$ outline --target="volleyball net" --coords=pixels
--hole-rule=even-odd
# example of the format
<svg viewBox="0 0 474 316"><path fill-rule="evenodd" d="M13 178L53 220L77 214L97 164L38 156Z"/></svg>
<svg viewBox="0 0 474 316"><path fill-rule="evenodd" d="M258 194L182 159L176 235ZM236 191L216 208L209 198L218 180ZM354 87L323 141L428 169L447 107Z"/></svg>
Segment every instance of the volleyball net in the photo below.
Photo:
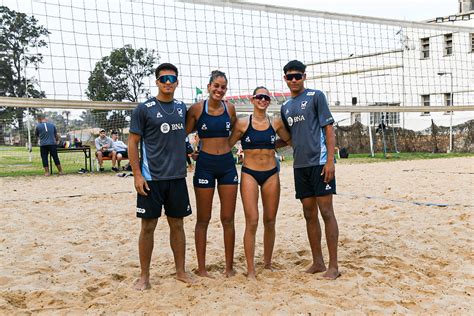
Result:
<svg viewBox="0 0 474 316"><path fill-rule="evenodd" d="M46 112L64 139L72 143L76 137L85 143L97 136L98 129L118 130L126 141L131 108L157 93L153 69L161 62L170 62L178 66L180 83L175 96L189 104L206 97L210 71L217 69L224 71L230 80L226 98L235 105L239 114L253 111L249 99L255 86L267 86L273 97L269 112L278 113L280 104L289 97L282 69L289 60L298 59L307 65L307 87L323 90L338 124L342 126L359 123L376 128L379 123L414 130L427 130L434 124L440 126L458 125L474 119L474 13L439 18L424 23L393 20L273 6L237 1L107 0L99 1L0 0L2 8L0 55L0 157L5 157L12 146L31 148L37 145L32 134L35 124L34 113ZM28 40L15 47L12 43L21 36L17 31L25 20L32 33ZM17 148L11 154L19 155Z"/></svg>

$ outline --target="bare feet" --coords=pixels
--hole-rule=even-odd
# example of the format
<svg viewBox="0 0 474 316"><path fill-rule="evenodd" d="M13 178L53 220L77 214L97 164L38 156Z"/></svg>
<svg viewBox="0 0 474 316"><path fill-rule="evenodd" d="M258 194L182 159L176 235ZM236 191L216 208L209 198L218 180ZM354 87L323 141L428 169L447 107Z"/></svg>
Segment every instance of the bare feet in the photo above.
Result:
<svg viewBox="0 0 474 316"><path fill-rule="evenodd" d="M213 278L215 278L208 274L208 273L205 269L204 271L197 271L195 272L197 276L198 275L200 277L205 277L213 279Z"/></svg>
<svg viewBox="0 0 474 316"><path fill-rule="evenodd" d="M251 271L253 272L247 272L247 278L250 280L256 280L256 275L255 271Z"/></svg>
<svg viewBox="0 0 474 316"><path fill-rule="evenodd" d="M189 273L185 273L178 275L177 273L176 278L176 279L185 283L189 284L193 284L197 283L197 281L189 275L187 274Z"/></svg>
<svg viewBox="0 0 474 316"><path fill-rule="evenodd" d="M134 284L134 288L139 291L141 291L151 289L151 285L148 279L144 279L140 278L141 279L137 279Z"/></svg>
<svg viewBox="0 0 474 316"><path fill-rule="evenodd" d="M322 272L326 271L326 269L325 265L315 264L314 264L308 268L305 272L308 273L312 274L320 272Z"/></svg>
<svg viewBox="0 0 474 316"><path fill-rule="evenodd" d="M330 280L334 280L338 278L341 274L338 270L338 268L332 268L330 267L323 275L323 277Z"/></svg>
<svg viewBox="0 0 474 316"><path fill-rule="evenodd" d="M227 278L235 276L236 274L235 270L231 269L232 270L227 270L225 271L225 275Z"/></svg>
<svg viewBox="0 0 474 316"><path fill-rule="evenodd" d="M265 263L264 265L264 269L265 269L269 270L273 272L274 270L274 269L271 263Z"/></svg>
<svg viewBox="0 0 474 316"><path fill-rule="evenodd" d="M48 173L44 173L44 176L49 177L50 175L49 171Z"/></svg>

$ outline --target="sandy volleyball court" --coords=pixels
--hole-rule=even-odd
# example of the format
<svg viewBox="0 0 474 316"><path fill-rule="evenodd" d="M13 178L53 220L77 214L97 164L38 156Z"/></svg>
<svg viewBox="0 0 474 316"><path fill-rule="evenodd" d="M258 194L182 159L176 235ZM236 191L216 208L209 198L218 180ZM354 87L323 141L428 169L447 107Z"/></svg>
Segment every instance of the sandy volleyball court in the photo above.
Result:
<svg viewBox="0 0 474 316"><path fill-rule="evenodd" d="M0 178L0 314L27 313L51 314L116 312L162 314L308 314L348 312L352 314L379 313L395 313L470 314L474 313L473 224L472 215L474 203L474 158L445 159L358 164L341 163L337 165L338 194L335 198L335 206L340 228L339 254L342 277L335 281L323 280L320 275L309 275L302 272L310 263L311 258L300 204L294 197L292 169L288 164L282 168L282 197L277 222L277 237L274 254L275 272L263 271L261 263L263 255L262 225L259 226L256 253L258 281L250 283L244 275L245 263L242 241L245 223L241 201L237 202L235 264L238 275L226 280L221 274L224 268L223 240L216 200L208 237L207 262L215 279L200 279L198 284L190 286L173 279L174 266L168 240L168 227L165 220L160 220L155 237L155 248L152 261L152 290L137 293L131 287L139 272L137 245L139 223L134 214L135 195L132 178L118 178L111 174L13 178ZM197 266L194 245L194 215L185 220L187 239L187 267L190 271ZM194 196L189 175L188 183L194 208Z"/></svg>

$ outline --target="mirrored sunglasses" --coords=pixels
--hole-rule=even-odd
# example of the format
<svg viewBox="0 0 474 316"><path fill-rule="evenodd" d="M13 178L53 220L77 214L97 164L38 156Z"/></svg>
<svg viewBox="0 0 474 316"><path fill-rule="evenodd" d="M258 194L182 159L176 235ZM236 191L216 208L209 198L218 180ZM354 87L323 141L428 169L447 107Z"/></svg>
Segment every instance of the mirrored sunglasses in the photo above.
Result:
<svg viewBox="0 0 474 316"><path fill-rule="evenodd" d="M268 95L264 94L257 94L252 97L255 99L260 100L264 100L269 102L271 99L272 98Z"/></svg>
<svg viewBox="0 0 474 316"><path fill-rule="evenodd" d="M302 79L303 78L303 74L301 73L296 73L292 74L289 74L285 75L286 80L291 81L294 79L296 79L298 81Z"/></svg>
<svg viewBox="0 0 474 316"><path fill-rule="evenodd" d="M160 83L166 83L168 81L172 84L176 82L177 82L177 76L175 75L163 75L158 78L158 79Z"/></svg>

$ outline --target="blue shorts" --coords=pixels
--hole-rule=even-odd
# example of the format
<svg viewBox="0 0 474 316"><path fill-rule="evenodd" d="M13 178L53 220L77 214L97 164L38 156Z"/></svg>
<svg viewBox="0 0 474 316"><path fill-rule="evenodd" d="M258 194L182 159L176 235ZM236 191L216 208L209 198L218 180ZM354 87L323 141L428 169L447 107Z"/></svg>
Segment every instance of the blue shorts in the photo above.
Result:
<svg viewBox="0 0 474 316"><path fill-rule="evenodd" d="M162 208L164 207L166 217L182 218L191 214L192 212L190 205L185 177L180 179L154 181L147 181L150 190L147 196L143 196L137 193L137 201L136 216L142 218L159 218L162 214Z"/></svg>
<svg viewBox="0 0 474 316"><path fill-rule="evenodd" d="M324 183L324 174L322 177L321 175L324 165L320 165L316 166L313 166L301 168L295 168L294 173L295 189L296 193L295 195L296 199L302 199L315 196L322 196L332 194L336 194L336 182L335 178L328 183Z"/></svg>
<svg viewBox="0 0 474 316"><path fill-rule="evenodd" d="M200 151L196 162L195 175L194 173L193 183L195 187L206 188L214 188L217 179L218 185L238 185L238 177L233 156L231 152L220 155L216 155L210 154Z"/></svg>

